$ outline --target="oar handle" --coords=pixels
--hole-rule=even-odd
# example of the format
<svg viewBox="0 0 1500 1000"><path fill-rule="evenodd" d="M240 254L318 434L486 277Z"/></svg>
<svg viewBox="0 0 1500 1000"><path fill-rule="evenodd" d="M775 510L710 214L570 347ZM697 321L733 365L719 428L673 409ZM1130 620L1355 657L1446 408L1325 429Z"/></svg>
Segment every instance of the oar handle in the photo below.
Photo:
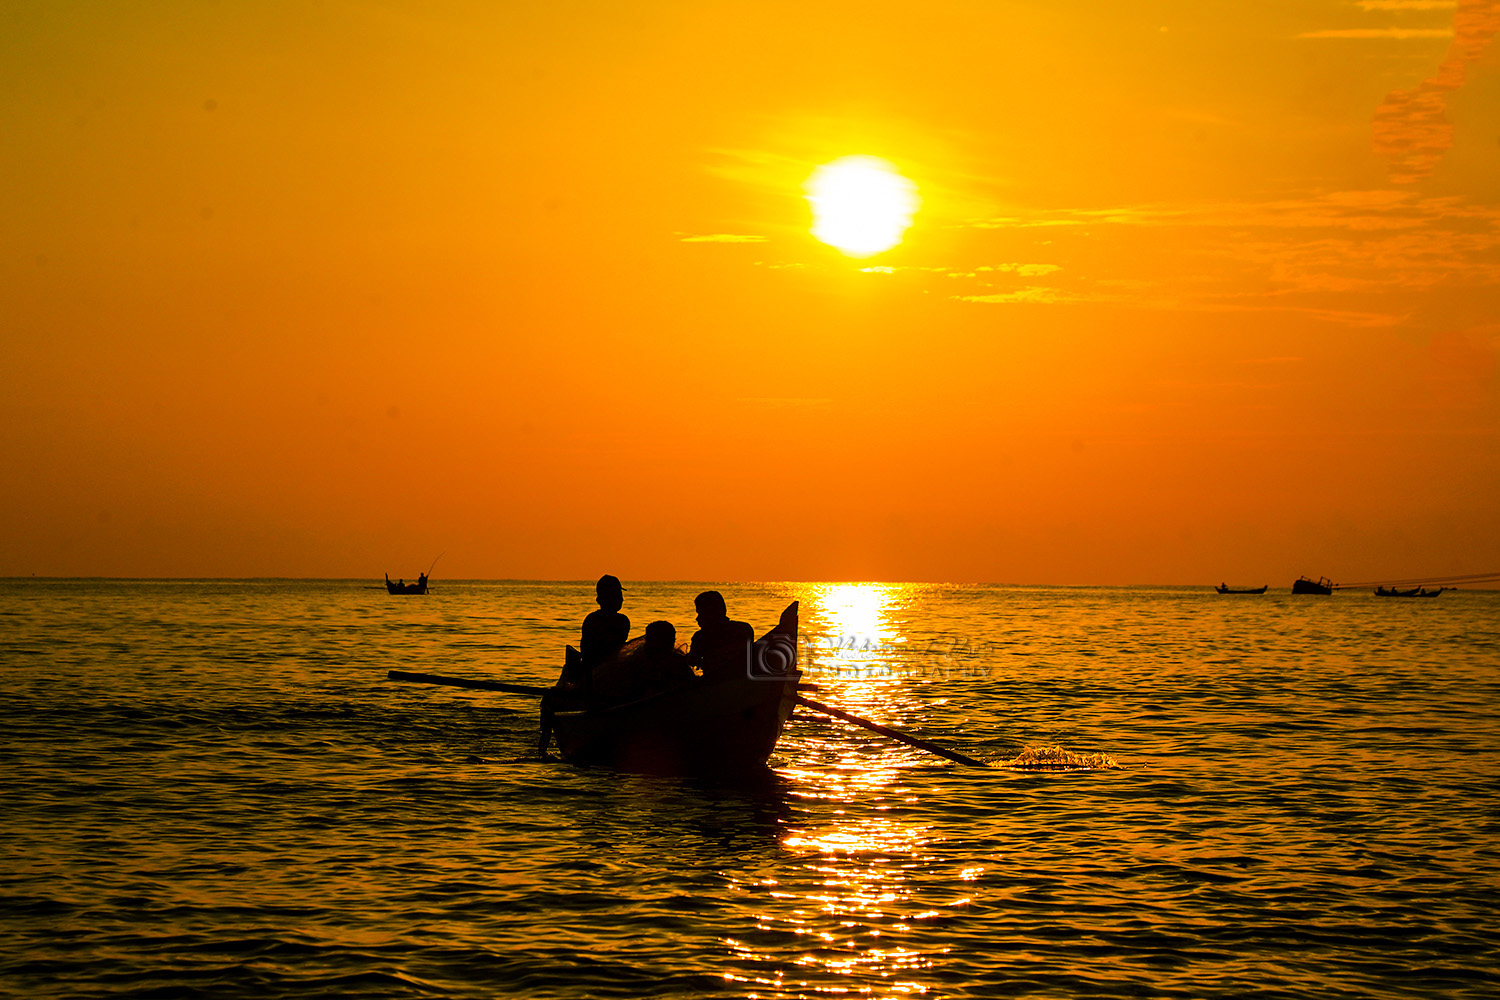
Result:
<svg viewBox="0 0 1500 1000"><path fill-rule="evenodd" d="M797 704L821 713L843 720L896 740L967 766L983 768L988 767L984 762L896 730L796 694L795 699Z"/></svg>
<svg viewBox="0 0 1500 1000"><path fill-rule="evenodd" d="M390 680L417 683L423 683L481 690L496 691L540 697L552 689L548 688L503 683L494 681L461 678L429 674L390 670L387 675Z"/></svg>

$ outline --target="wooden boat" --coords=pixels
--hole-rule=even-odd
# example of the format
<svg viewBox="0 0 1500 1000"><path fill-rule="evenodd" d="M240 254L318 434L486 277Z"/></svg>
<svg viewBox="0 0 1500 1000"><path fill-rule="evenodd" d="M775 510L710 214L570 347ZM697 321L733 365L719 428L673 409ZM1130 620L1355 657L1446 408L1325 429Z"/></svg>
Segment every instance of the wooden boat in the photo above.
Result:
<svg viewBox="0 0 1500 1000"><path fill-rule="evenodd" d="M615 705L585 704L560 698L551 712L550 725L561 755L571 763L638 772L717 776L763 769L794 709L799 672L796 667L798 603L794 602L784 611L777 626L752 645L745 670L721 680L694 684Z"/></svg>
<svg viewBox="0 0 1500 1000"><path fill-rule="evenodd" d="M1415 596L1429 598L1437 596L1445 590L1450 588L1440 587L1434 591L1428 591L1424 588L1419 589Z"/></svg>
<svg viewBox="0 0 1500 1000"><path fill-rule="evenodd" d="M1216 592L1220 594L1255 595L1264 594L1268 588L1268 585L1260 588L1242 589L1233 589L1221 584L1215 587Z"/></svg>
<svg viewBox="0 0 1500 1000"><path fill-rule="evenodd" d="M1292 586L1292 594L1332 595L1334 584L1321 576L1316 582L1304 576L1298 579Z"/></svg>
<svg viewBox="0 0 1500 1000"><path fill-rule="evenodd" d="M428 591L428 578L426 574L422 574L415 583L407 584L400 582L391 582L387 573L385 577L385 583L389 595L425 595Z"/></svg>
<svg viewBox="0 0 1500 1000"><path fill-rule="evenodd" d="M1412 597L1423 596L1421 587L1413 587L1408 590L1404 591L1399 590L1393 587L1388 590L1384 587L1380 585L1374 592L1376 596L1387 597Z"/></svg>

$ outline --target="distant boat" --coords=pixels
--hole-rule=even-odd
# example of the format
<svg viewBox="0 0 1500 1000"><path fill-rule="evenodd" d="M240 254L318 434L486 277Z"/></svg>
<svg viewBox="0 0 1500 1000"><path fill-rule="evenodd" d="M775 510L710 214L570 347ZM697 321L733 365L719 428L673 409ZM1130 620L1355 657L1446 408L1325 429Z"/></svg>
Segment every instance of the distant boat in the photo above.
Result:
<svg viewBox="0 0 1500 1000"><path fill-rule="evenodd" d="M1230 588L1223 584L1215 587L1216 592L1220 594L1247 595L1257 595L1264 594L1268 588L1268 585L1260 588L1238 589Z"/></svg>
<svg viewBox="0 0 1500 1000"><path fill-rule="evenodd" d="M387 573L385 580L388 594L395 595L425 595L428 591L428 578L426 574L420 575L417 582L409 584L402 582L391 582Z"/></svg>
<svg viewBox="0 0 1500 1000"><path fill-rule="evenodd" d="M1440 587L1436 590L1429 591L1422 586L1413 587L1405 591L1399 590L1393 587L1388 590L1383 586L1377 587L1374 592L1376 596L1389 597L1436 597L1445 590L1454 588Z"/></svg>
<svg viewBox="0 0 1500 1000"><path fill-rule="evenodd" d="M1316 582L1304 576L1293 583L1291 593L1296 594L1321 595L1332 595L1334 583L1320 576Z"/></svg>

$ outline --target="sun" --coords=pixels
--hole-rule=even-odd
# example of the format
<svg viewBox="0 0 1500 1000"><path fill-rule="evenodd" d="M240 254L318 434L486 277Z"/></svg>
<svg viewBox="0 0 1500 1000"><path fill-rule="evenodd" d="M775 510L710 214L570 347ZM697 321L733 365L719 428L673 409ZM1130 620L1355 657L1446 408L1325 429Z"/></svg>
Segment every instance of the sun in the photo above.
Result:
<svg viewBox="0 0 1500 1000"><path fill-rule="evenodd" d="M889 162L873 156L852 155L818 166L806 181L805 191L813 213L812 235L851 257L866 257L883 252L900 243L921 203L914 183L903 175Z"/></svg>

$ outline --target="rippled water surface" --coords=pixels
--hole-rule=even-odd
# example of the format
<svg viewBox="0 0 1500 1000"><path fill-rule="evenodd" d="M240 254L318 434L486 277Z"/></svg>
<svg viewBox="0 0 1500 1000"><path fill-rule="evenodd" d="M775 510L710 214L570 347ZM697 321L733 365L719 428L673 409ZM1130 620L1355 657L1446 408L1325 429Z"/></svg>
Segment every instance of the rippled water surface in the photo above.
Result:
<svg viewBox="0 0 1500 1000"><path fill-rule="evenodd" d="M393 598L363 582L0 582L0 785L0 989L14 996L683 997L711 996L1374 997L1500 995L1500 722L1500 594L1462 591L1431 600L1381 600L1370 595L1221 597L1208 590L801 584L722 585L733 614L765 630L789 600L802 600L803 664L823 701L1000 765L1032 746L1113 757L1120 768L1062 771L972 770L798 710L763 780L722 786L584 770L535 756L536 708L528 698L387 682L389 668L549 684L592 601L591 585L438 581L429 597ZM626 584L634 630L663 617L690 635L696 584Z"/></svg>

